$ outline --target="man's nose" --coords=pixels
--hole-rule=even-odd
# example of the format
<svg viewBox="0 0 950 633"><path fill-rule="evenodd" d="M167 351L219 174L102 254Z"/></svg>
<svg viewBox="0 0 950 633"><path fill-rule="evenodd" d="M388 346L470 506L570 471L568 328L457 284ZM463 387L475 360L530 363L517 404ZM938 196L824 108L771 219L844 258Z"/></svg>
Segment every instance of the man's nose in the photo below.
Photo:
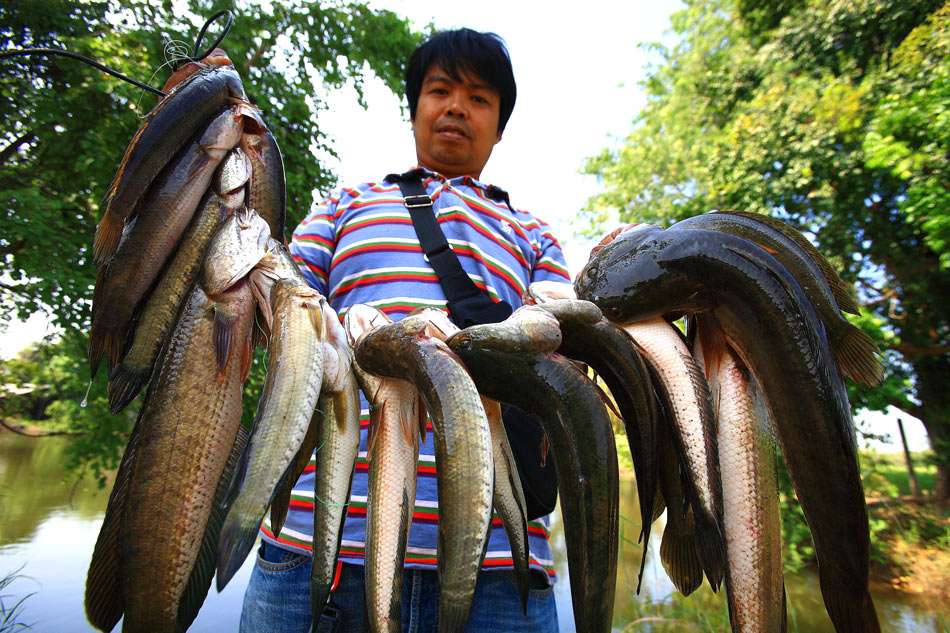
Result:
<svg viewBox="0 0 950 633"><path fill-rule="evenodd" d="M467 118L467 110L465 107L465 102L464 98L456 93L453 93L448 105L447 111L447 115L463 119Z"/></svg>

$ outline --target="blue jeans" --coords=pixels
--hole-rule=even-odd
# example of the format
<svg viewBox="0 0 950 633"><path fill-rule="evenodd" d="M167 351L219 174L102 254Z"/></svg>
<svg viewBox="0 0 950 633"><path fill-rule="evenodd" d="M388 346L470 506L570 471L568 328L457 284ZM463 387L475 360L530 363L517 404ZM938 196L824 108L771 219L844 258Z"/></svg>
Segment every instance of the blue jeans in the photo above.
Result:
<svg viewBox="0 0 950 633"><path fill-rule="evenodd" d="M311 611L309 593L311 557L262 544L244 599L240 625L240 633L309 633L311 624ZM557 633L558 628L554 592L542 577L535 581L529 595L527 617L523 612L512 571L501 570L479 573L466 633L510 632L515 633ZM402 605L402 625L404 633L428 633L437 631L439 592L436 570L406 569L404 575ZM360 632L362 627L364 569L361 565L344 564L339 583L328 604L341 612L340 633Z"/></svg>

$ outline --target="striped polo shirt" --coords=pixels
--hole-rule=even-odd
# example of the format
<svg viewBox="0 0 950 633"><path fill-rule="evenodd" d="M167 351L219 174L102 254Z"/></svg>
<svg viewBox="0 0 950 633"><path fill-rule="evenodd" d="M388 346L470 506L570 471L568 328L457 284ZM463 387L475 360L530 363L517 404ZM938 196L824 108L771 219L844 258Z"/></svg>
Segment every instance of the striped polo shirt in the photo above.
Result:
<svg viewBox="0 0 950 633"><path fill-rule="evenodd" d="M424 256L397 183L385 180L335 190L297 227L289 249L310 284L325 295L342 320L349 305L364 303L378 308L396 322L418 307L432 307L446 310L447 301L436 276ZM490 193L501 192L470 177L448 179L429 171L423 171L424 184L441 228L462 266L477 286L492 297L518 307L528 283L545 280L570 282L563 254L548 225L526 212L516 210ZM427 427L425 443L420 446L415 507L407 547L406 566L412 568L436 568L438 505L434 440L430 423ZM363 565L365 546L365 523L368 480L366 442L369 414L366 398L361 394L361 442L341 544L340 561ZM312 549L315 458L295 485L286 523L276 539L265 522L260 532L265 542L306 554ZM529 522L530 565L555 577L550 545L548 516ZM496 511L483 568L511 568L513 559L504 529Z"/></svg>

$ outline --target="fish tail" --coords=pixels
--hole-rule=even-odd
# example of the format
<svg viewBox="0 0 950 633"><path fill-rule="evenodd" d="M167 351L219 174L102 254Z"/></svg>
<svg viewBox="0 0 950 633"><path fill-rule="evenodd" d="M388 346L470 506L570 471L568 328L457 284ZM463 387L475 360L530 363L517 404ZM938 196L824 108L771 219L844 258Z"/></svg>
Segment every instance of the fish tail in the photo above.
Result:
<svg viewBox="0 0 950 633"><path fill-rule="evenodd" d="M691 533L677 534L671 529L665 529L661 540L660 553L661 562L670 579L683 596L688 596L701 585L703 573L702 565L697 552L695 541Z"/></svg>
<svg viewBox="0 0 950 633"><path fill-rule="evenodd" d="M93 246L93 258L95 263L100 266L110 258L116 250L121 239L123 227L123 221L116 217L108 207L96 229Z"/></svg>
<svg viewBox="0 0 950 633"><path fill-rule="evenodd" d="M234 333L234 326L236 322L236 314L226 312L222 304L216 304L214 311L213 338L218 369L219 373L223 375L235 343Z"/></svg>
<svg viewBox="0 0 950 633"><path fill-rule="evenodd" d="M864 332L850 323L842 335L833 346L836 361L840 369L857 383L872 387L880 385L883 379L884 368L878 358L880 351L873 339Z"/></svg>
<svg viewBox="0 0 950 633"><path fill-rule="evenodd" d="M107 359L110 371L121 362L125 350L128 332L108 328L104 333L102 325L97 327L95 320L91 327L87 352L91 370L91 377L95 377L99 366L104 355Z"/></svg>
<svg viewBox="0 0 950 633"><path fill-rule="evenodd" d="M848 583L846 579L841 578L840 572L828 566L819 566L819 579L822 596L828 613L836 631L846 631L850 633L880 633L880 627L872 599L866 587L856 589L852 586L855 582Z"/></svg>
<svg viewBox="0 0 950 633"><path fill-rule="evenodd" d="M217 588L220 593L243 563L252 548L257 537L261 522L250 516L233 508L228 514L221 529L217 553Z"/></svg>
<svg viewBox="0 0 950 633"><path fill-rule="evenodd" d="M119 363L110 371L108 387L108 397L111 414L116 414L127 406L136 396L149 378L151 370L151 366L133 365L124 361Z"/></svg>
<svg viewBox="0 0 950 633"><path fill-rule="evenodd" d="M717 522L710 518L703 518L696 516L696 540L699 558L713 591L718 591L725 573L726 561L725 542Z"/></svg>

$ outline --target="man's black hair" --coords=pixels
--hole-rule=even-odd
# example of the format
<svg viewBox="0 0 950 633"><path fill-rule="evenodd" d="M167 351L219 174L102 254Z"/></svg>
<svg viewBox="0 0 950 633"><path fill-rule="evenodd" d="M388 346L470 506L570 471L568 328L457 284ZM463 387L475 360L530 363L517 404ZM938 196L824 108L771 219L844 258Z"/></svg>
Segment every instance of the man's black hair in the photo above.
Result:
<svg viewBox="0 0 950 633"><path fill-rule="evenodd" d="M500 97L499 132L503 131L511 115L516 97L516 87L509 55L503 40L495 33L484 33L465 28L456 30L444 31L433 34L417 47L410 58L406 74L406 89L411 118L415 118L418 101L425 74L433 64L437 64L454 80L459 81L461 73L476 75L497 91Z"/></svg>

